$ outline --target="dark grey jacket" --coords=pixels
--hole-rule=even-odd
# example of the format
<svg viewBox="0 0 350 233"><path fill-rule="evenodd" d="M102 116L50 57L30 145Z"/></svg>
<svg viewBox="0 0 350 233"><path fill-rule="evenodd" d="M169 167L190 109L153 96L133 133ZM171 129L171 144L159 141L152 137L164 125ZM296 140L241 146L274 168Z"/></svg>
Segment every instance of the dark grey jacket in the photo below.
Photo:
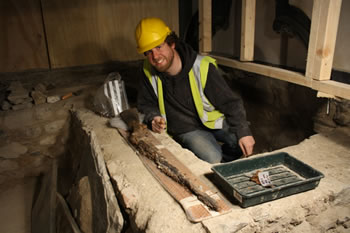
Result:
<svg viewBox="0 0 350 233"><path fill-rule="evenodd" d="M165 110L167 118L167 132L171 135L175 136L184 133L198 129L205 129L210 130L203 125L198 116L195 106L191 91L188 74L192 67L197 55L193 49L185 43L180 42L176 44L176 49L180 56L182 61L182 69L180 73L174 76L170 76L164 73L157 72L162 81L163 87ZM225 115L226 121L230 127L230 131L234 132L238 138L245 136L251 135L242 101L240 97L234 94L218 71L214 65L210 64L207 80L204 92L206 96L213 106ZM158 104L158 100L147 77L143 74L140 84L138 96L138 107L139 111L145 114L145 122L149 127L154 116L160 116Z"/></svg>

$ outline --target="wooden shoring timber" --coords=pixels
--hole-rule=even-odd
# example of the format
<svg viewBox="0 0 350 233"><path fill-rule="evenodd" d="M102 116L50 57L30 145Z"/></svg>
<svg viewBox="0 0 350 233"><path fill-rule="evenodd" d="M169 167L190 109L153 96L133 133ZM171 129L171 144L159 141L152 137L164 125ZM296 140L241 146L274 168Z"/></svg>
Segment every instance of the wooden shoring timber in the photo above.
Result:
<svg viewBox="0 0 350 233"><path fill-rule="evenodd" d="M311 88L318 91L333 95L337 97L345 98L346 99L350 100L350 85L348 84L342 83L335 81L331 80L321 81L313 80L311 84L312 85Z"/></svg>
<svg viewBox="0 0 350 233"><path fill-rule="evenodd" d="M313 11L312 15L310 37L305 75L301 73L279 68L258 64L253 62L254 50L254 38L255 23L253 23L253 18L248 18L255 16L253 9L255 8L256 0L242 0L242 20L240 61L233 59L220 56L210 55L217 60L218 64L270 77L308 87L327 94L347 99L350 99L350 85L330 80L335 47L342 0L314 0ZM211 50L211 30L209 34L211 26L211 12L203 6L209 5L211 10L211 0L199 0L199 9L200 21L199 30L200 54L207 55ZM204 21L209 23L204 25ZM241 61L249 61L247 62L239 62Z"/></svg>
<svg viewBox="0 0 350 233"><path fill-rule="evenodd" d="M254 57L254 47L255 25L256 4L256 0L242 0L242 16L241 37L240 59L242 61L253 61Z"/></svg>
<svg viewBox="0 0 350 233"><path fill-rule="evenodd" d="M199 50L201 54L205 54L208 53L212 51L212 0L199 0Z"/></svg>
<svg viewBox="0 0 350 233"><path fill-rule="evenodd" d="M281 68L268 66L251 62L241 62L237 60L219 56L213 55L210 56L217 60L218 64L250 72L282 80L305 86L310 86L310 80L306 79L304 75L298 72L291 71L284 69Z"/></svg>
<svg viewBox="0 0 350 233"><path fill-rule="evenodd" d="M311 24L310 37L306 69L306 77L317 80L330 80L333 62L334 53L335 49L336 39L341 7L342 0L314 0L314 4L313 8Z"/></svg>
<svg viewBox="0 0 350 233"><path fill-rule="evenodd" d="M258 74L277 79L285 81L303 86L332 95L346 99L350 99L350 85L331 80L321 81L308 78L301 73L271 66L253 63L254 62L240 62L240 61L224 57L214 55L210 55L217 60L218 64Z"/></svg>

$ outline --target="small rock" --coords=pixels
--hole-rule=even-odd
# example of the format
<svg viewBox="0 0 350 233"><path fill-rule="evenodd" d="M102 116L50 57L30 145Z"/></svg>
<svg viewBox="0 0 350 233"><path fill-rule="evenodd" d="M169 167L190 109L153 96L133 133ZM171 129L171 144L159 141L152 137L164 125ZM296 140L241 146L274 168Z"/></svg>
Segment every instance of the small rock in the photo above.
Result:
<svg viewBox="0 0 350 233"><path fill-rule="evenodd" d="M47 96L45 95L40 91L33 91L32 90L31 95L34 101L35 105L37 105L41 104L46 103L46 100Z"/></svg>
<svg viewBox="0 0 350 233"><path fill-rule="evenodd" d="M202 224L204 228L205 228L207 232L218 233L232 233L239 232L249 224L247 223L242 220L237 220L239 219L233 220L226 216L222 216L219 220L214 218L202 221Z"/></svg>
<svg viewBox="0 0 350 233"><path fill-rule="evenodd" d="M350 221L347 221L342 224L345 229L349 229L350 227Z"/></svg>
<svg viewBox="0 0 350 233"><path fill-rule="evenodd" d="M350 101L346 100L342 100L344 101L337 103L336 112L333 120L337 123L342 126L345 126L350 125Z"/></svg>
<svg viewBox="0 0 350 233"><path fill-rule="evenodd" d="M47 89L46 91L46 86L44 84L40 83L38 84L34 87L34 90L42 93L46 93Z"/></svg>
<svg viewBox="0 0 350 233"><path fill-rule="evenodd" d="M1 109L5 111L10 110L12 105L7 101L6 100L2 102L4 103L1 104Z"/></svg>
<svg viewBox="0 0 350 233"><path fill-rule="evenodd" d="M44 139L40 140L39 144L42 145L51 145L55 144L56 140L56 138L53 134L52 136L45 137Z"/></svg>
<svg viewBox="0 0 350 233"><path fill-rule="evenodd" d="M295 226L300 225L303 221L304 220L293 218L292 218L290 222L291 225Z"/></svg>
<svg viewBox="0 0 350 233"><path fill-rule="evenodd" d="M51 96L47 97L47 103L53 103L58 102L61 98L60 97L56 95L57 96Z"/></svg>

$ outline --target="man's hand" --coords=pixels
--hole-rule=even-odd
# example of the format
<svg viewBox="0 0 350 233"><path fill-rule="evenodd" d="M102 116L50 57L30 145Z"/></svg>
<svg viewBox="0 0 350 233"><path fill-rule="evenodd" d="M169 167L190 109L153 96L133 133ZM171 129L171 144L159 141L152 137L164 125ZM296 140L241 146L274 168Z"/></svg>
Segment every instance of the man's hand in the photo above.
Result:
<svg viewBox="0 0 350 233"><path fill-rule="evenodd" d="M164 118L160 116L157 116L153 118L152 123L152 131L153 131L157 133L162 133L164 129L165 131L166 126L166 122Z"/></svg>
<svg viewBox="0 0 350 233"><path fill-rule="evenodd" d="M239 139L239 145L243 153L244 157L247 157L253 153L253 149L255 142L254 138L251 136L245 136Z"/></svg>

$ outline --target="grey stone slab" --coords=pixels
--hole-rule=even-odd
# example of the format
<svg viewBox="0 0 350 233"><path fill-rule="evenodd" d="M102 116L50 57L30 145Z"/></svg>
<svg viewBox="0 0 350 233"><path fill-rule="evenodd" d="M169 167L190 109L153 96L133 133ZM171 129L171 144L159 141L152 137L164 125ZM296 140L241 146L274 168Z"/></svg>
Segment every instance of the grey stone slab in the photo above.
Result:
<svg viewBox="0 0 350 233"><path fill-rule="evenodd" d="M92 212L93 208L92 203L98 200L92 200L91 188L88 176L83 176L79 181L77 185L73 186L67 199L67 200L72 211L75 219L81 230L85 233L93 233L93 223L94 225L93 219L94 213Z"/></svg>
<svg viewBox="0 0 350 233"><path fill-rule="evenodd" d="M73 111L72 118L73 133L68 140L68 145L70 148L70 154L62 166L68 167L70 166L73 171L71 176L75 177L73 181L69 181L67 176L64 181L60 186L63 192L70 193L75 193L70 199L74 205L72 205L74 213L74 217L78 217L80 220L76 222L81 223L81 218L83 211L90 208L86 204L89 200L91 203L91 216L93 224L84 224L84 230L90 229L88 232L96 232L117 233L121 232L124 223L124 219L120 210L117 198L113 189L103 156L103 155L95 134L91 129L82 125L80 119L77 118L75 113ZM88 196L79 198L79 189L74 184L80 184L80 188L86 187L87 180L89 184L91 192L91 199ZM88 215L84 217L86 221L89 218ZM85 203L83 209L82 207L83 203ZM77 169L75 173L73 169Z"/></svg>

